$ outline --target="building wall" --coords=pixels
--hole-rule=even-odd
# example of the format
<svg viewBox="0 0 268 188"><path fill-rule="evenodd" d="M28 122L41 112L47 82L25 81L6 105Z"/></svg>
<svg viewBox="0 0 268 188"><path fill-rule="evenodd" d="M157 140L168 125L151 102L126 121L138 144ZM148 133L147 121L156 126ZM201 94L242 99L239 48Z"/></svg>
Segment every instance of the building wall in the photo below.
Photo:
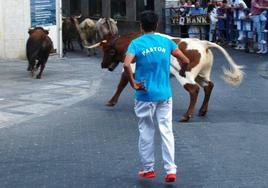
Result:
<svg viewBox="0 0 268 188"><path fill-rule="evenodd" d="M28 29L30 26L30 0L9 0L3 1L1 0L0 3L0 59L25 59L25 46L28 35Z"/></svg>

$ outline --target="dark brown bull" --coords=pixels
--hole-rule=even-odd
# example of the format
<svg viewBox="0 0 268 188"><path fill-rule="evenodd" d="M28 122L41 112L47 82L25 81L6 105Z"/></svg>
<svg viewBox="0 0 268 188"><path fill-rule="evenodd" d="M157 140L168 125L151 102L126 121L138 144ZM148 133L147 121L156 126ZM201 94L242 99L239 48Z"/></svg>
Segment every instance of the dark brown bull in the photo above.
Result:
<svg viewBox="0 0 268 188"><path fill-rule="evenodd" d="M63 45L63 50L64 54L68 51L74 51L74 48L73 41L77 41L79 44L81 49L83 49L83 48L79 34L79 33L76 27L75 23L75 19L78 19L82 16L73 16L69 17L63 17L62 28L62 38L64 46Z"/></svg>
<svg viewBox="0 0 268 188"><path fill-rule="evenodd" d="M52 53L53 49L53 45L52 41L48 35L49 34L48 30L46 30L41 27L35 27L37 28L29 29L28 33L30 35L27 41L26 48L26 53L29 64L28 65L28 71L31 71L32 76L34 76L34 70L38 70L39 66L41 66L39 74L35 78L40 79L42 75L44 69L48 58L51 51Z"/></svg>
<svg viewBox="0 0 268 188"><path fill-rule="evenodd" d="M199 91L199 86L203 87L205 95L199 113L200 116L204 116L207 112L209 99L214 85L210 78L213 62L213 55L210 48L216 48L220 50L226 58L230 66L230 70L224 69L223 79L230 85L238 85L242 82L243 74L241 70L242 66L237 65L225 50L220 46L214 43L207 41L203 41L196 39L184 38L186 39L170 37L169 35L158 34L171 39L177 43L181 51L189 58L190 62L186 71L186 77L180 76L179 72L181 68L175 57L172 59L170 68L171 74L175 76L180 83L189 94L190 98L189 108L179 121L188 121L193 114ZM91 46L93 47L102 46L104 56L101 65L102 68L107 68L112 72L118 64L123 61L128 46L131 41L141 35L141 33L134 33L118 37L107 37L104 41ZM108 101L107 106L113 106L116 104L121 93L128 83L127 75L123 72L121 76L120 82L115 93L112 98ZM133 65L133 73L135 69Z"/></svg>

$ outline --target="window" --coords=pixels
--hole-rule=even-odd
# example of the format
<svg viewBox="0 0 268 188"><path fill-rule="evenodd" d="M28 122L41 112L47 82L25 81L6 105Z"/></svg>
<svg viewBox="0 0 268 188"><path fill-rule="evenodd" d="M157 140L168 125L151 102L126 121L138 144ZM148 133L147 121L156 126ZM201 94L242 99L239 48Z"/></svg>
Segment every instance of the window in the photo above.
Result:
<svg viewBox="0 0 268 188"><path fill-rule="evenodd" d="M126 19L126 0L111 0L111 17L115 19Z"/></svg>
<svg viewBox="0 0 268 188"><path fill-rule="evenodd" d="M99 17L98 18L102 16L102 0L89 0L89 16L95 17Z"/></svg>
<svg viewBox="0 0 268 188"><path fill-rule="evenodd" d="M138 21L140 17L140 13L145 10L154 10L154 0L137 0L136 3L136 18Z"/></svg>

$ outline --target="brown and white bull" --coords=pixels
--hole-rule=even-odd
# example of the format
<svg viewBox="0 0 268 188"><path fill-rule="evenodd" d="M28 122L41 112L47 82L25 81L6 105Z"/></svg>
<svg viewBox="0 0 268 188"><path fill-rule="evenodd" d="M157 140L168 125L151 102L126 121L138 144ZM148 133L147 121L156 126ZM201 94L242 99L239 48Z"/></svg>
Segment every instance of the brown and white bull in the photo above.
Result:
<svg viewBox="0 0 268 188"><path fill-rule="evenodd" d="M175 41L179 46L180 50L189 58L190 62L186 71L186 77L179 76L180 64L176 58L171 57L171 63L170 70L172 75L174 75L190 96L190 103L187 112L181 117L180 121L187 122L193 114L199 91L199 86L203 87L205 95L204 96L203 102L199 111L199 115L202 116L206 115L208 108L209 99L214 85L210 78L213 62L213 54L210 48L216 48L221 51L227 60L231 68L222 70L224 71L223 79L229 84L233 86L237 86L241 83L244 74L242 70L242 66L237 65L226 51L220 46L214 43L208 41L189 38L177 38L166 35L160 34ZM99 46L102 47L104 53L103 60L101 64L102 68L107 68L112 72L119 62L123 62L126 50L131 40L141 35L141 33L134 33L118 37L107 37L107 39L90 47L94 48ZM127 75L123 72L121 76L121 80L113 97L108 101L107 106L114 106L117 102L120 95L123 90L128 83ZM132 65L133 71L135 73L135 64Z"/></svg>
<svg viewBox="0 0 268 188"><path fill-rule="evenodd" d="M41 66L39 74L35 78L40 79L42 75L44 69L48 58L51 51L52 53L53 51L53 43L49 36L48 37L49 31L41 27L35 27L37 28L32 28L28 30L29 36L26 46L26 53L29 64L28 65L28 71L31 71L31 75L34 76L34 71L38 70L39 66Z"/></svg>

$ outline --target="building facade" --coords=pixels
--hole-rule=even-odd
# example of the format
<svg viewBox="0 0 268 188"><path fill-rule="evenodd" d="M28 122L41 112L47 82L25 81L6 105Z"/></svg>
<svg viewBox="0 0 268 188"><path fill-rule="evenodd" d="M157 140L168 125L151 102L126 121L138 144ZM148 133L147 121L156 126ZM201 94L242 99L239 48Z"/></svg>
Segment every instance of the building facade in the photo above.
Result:
<svg viewBox="0 0 268 188"><path fill-rule="evenodd" d="M123 33L126 32L139 30L139 14L144 10L153 10L160 15L160 32L161 30L161 16L165 7L170 6L175 6L178 4L178 0L0 0L0 59L26 59L26 44L28 37L28 29L33 26L33 19L36 21L42 13L43 7L33 8L33 4L38 4L42 3L46 6L49 6L53 2L55 13L54 12L55 21L53 25L36 25L38 26L42 26L50 30L50 36L52 39L57 53L62 54L61 25L61 15L66 16L82 14L83 16L97 19L101 17L110 17L115 18L118 22L119 32ZM46 12L44 11L42 16L47 16ZM50 18L43 19L47 22ZM32 15L36 15L35 19ZM33 14L33 11L38 14Z"/></svg>
<svg viewBox="0 0 268 188"><path fill-rule="evenodd" d="M63 14L69 15L80 14L86 17L98 18L103 17L111 17L118 20L127 21L137 21L139 18L139 13L143 11L148 9L156 11L157 13L161 13L166 1L164 0L74 0L62 0L63 10Z"/></svg>

